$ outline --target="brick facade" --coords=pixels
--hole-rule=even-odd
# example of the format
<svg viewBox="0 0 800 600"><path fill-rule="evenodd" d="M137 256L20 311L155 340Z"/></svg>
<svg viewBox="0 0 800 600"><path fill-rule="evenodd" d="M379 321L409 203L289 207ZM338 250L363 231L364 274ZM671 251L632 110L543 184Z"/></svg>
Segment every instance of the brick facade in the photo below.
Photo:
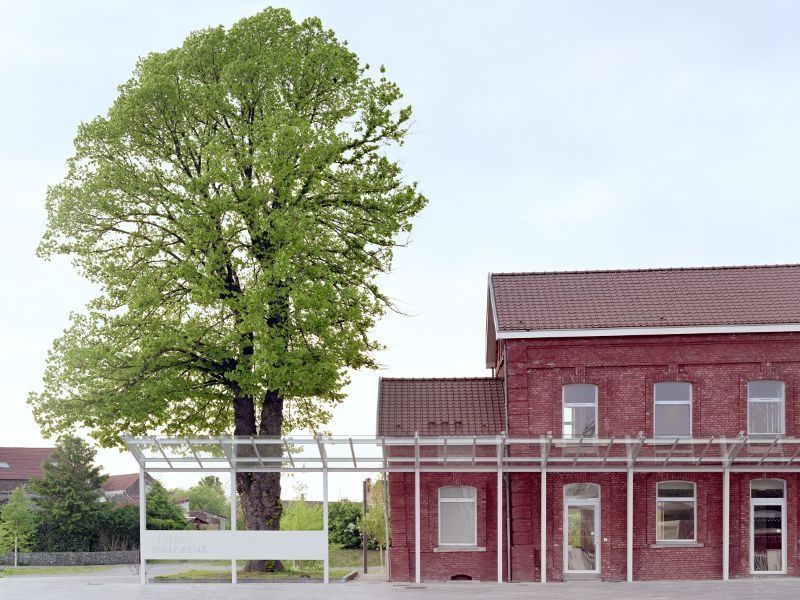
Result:
<svg viewBox="0 0 800 600"><path fill-rule="evenodd" d="M692 436L697 437L722 436L733 437L747 429L747 381L777 378L785 383L785 435L800 436L800 333L752 333L736 334L525 339L498 341L496 375L505 379L507 394L507 434L512 437L561 436L563 384L590 383L598 385L598 437L653 435L653 384L662 381L684 381L692 383ZM636 473L634 481L634 578L643 580L684 578L693 580L722 577L722 475L717 472L689 472L685 473ZM482 580L496 579L496 477L488 474L423 474L421 481L422 580L444 580L463 575ZM549 473L547 483L547 576L550 581L563 579L563 491L566 483L587 482L600 484L600 579L624 580L626 576L626 475L622 473ZM730 484L730 577L748 577L750 570L750 481L762 476L786 481L787 574L800 575L800 537L798 533L800 478L796 473L766 473L732 473ZM507 476L509 501L504 508L504 519L510 517L510 568L513 581L532 581L540 578L540 474L514 473ZM438 519L437 490L443 485L470 485L477 488L478 549L466 552L437 552ZM696 541L681 548L656 544L656 482L667 480L692 481L696 486ZM397 581L414 580L414 474L394 473L389 475L392 529L391 577Z"/></svg>

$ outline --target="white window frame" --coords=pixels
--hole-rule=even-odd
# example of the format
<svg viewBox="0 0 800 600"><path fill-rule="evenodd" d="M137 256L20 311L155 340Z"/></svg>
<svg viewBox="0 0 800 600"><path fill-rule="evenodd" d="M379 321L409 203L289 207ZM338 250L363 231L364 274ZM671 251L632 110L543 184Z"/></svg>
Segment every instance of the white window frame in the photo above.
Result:
<svg viewBox="0 0 800 600"><path fill-rule="evenodd" d="M747 427L748 435L759 436L781 436L785 435L786 427L786 387L784 381L775 379L756 379L747 381ZM751 421L750 419L751 403L776 403L779 399L781 403L781 421L780 419L781 429L779 432L752 432L750 426ZM758 381L767 381L780 383L782 393L780 398L771 398L751 397L750 392L750 384Z"/></svg>
<svg viewBox="0 0 800 600"><path fill-rule="evenodd" d="M477 497L477 488L474 486L465 485L463 486L443 486L438 488L438 545L441 547L477 547L477 514L478 510ZM442 541L442 503L471 503L473 506L473 526L472 531L473 535L473 539L472 543L454 543ZM473 493L471 498L442 498L442 489L465 488L471 489Z"/></svg>
<svg viewBox="0 0 800 600"><path fill-rule="evenodd" d="M563 489L563 523L562 527L563 537L563 546L562 557L563 572L569 574L591 574L600 573L601 569L601 554L602 548L601 525L601 485L589 482L585 482L595 487L597 491L597 496L588 498L581 498L573 496L568 496L567 491L571 484L566 484ZM569 516L568 514L570 506L583 507L592 507L594 512L595 565L595 569L591 570L574 570L568 568L569 562L569 546L568 542L569 528Z"/></svg>
<svg viewBox="0 0 800 600"><path fill-rule="evenodd" d="M656 518L655 522L656 532L656 542L659 544L673 544L678 545L690 543L697 543L697 487L695 482L683 480L664 480L656 483ZM661 539L659 536L659 526L658 515L660 502L686 502L691 501L693 508L693 537L681 539ZM678 483L692 485L692 497L663 496L659 496L659 486L668 483Z"/></svg>
<svg viewBox="0 0 800 600"><path fill-rule="evenodd" d="M751 479L749 486L750 499L749 524L749 563L751 575L786 575L788 572L788 546L787 513L788 509L787 500L787 485L785 480L778 478L762 478L781 482L783 487L783 495L779 498L752 498L752 489L753 483L762 479ZM763 506L780 505L782 513L781 518L782 535L781 536L782 546L781 550L782 570L778 571L755 571L754 542L754 517L755 507L760 505Z"/></svg>
<svg viewBox="0 0 800 600"><path fill-rule="evenodd" d="M691 438L693 430L693 386L690 382L680 381L662 381L656 382L653 386L654 409L653 416L653 431L654 437L663 438L672 438L677 437L673 434L659 434L657 431L657 425L656 418L657 412L656 407L659 405L684 405L688 402L684 400L658 400L657 391L659 384L666 383L680 383L689 385L689 397L688 401L689 411L689 424L688 433L684 435Z"/></svg>
<svg viewBox="0 0 800 600"><path fill-rule="evenodd" d="M590 439L594 439L598 438L599 430L598 410L599 400L599 389L598 385L589 383L562 384L562 434L564 438L577 439L582 436L575 435L574 428L571 435L567 435L566 430L567 421L566 420L566 414L567 402L565 397L566 387L574 385L591 386L594 390L594 403L578 402L569 402L569 408L579 408L594 407L594 420L595 428L594 435ZM574 426L574 422L569 423Z"/></svg>

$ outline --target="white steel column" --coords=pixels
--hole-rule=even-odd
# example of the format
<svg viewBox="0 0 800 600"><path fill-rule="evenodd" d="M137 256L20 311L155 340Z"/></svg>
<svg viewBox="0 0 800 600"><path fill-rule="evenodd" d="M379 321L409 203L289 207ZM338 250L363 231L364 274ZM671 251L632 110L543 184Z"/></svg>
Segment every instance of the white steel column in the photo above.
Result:
<svg viewBox="0 0 800 600"><path fill-rule="evenodd" d="M326 557L324 561L324 583L329 584L329 513L328 490L328 471L327 466L323 466L323 529L326 534Z"/></svg>
<svg viewBox="0 0 800 600"><path fill-rule="evenodd" d="M415 502L414 506L415 530L415 583L421 583L421 537L420 524L421 520L420 515L420 477L419 444L419 436L415 433L415 447L414 498Z"/></svg>
<svg viewBox="0 0 800 600"><path fill-rule="evenodd" d="M235 467L230 470L231 481L230 486L230 508L231 512L230 519L230 532L236 532L238 527L237 518L237 495L236 472ZM232 584L237 584L238 578L237 559L233 558L231 562L231 580Z"/></svg>
<svg viewBox="0 0 800 600"><path fill-rule="evenodd" d="M503 583L503 473L501 468L498 468L497 475L497 579L498 583Z"/></svg>
<svg viewBox="0 0 800 600"><path fill-rule="evenodd" d="M722 580L729 580L729 558L730 536L729 526L730 524L730 471L728 465L723 469L722 512Z"/></svg>
<svg viewBox="0 0 800 600"><path fill-rule="evenodd" d="M634 480L633 468L628 468L627 473L627 508L626 523L627 527L626 540L627 562L627 582L633 582L633 544L634 540L633 521Z"/></svg>
<svg viewBox="0 0 800 600"><path fill-rule="evenodd" d="M541 548L540 553L540 569L541 567L540 579L543 584L547 581L547 555L546 557L547 549L547 472L545 463L542 461L540 488L540 544Z"/></svg>
<svg viewBox="0 0 800 600"><path fill-rule="evenodd" d="M146 497L145 474L145 469L144 465L140 463L139 480L139 495L140 547L140 584L146 584L146 562L143 551L144 547L144 540L146 528Z"/></svg>

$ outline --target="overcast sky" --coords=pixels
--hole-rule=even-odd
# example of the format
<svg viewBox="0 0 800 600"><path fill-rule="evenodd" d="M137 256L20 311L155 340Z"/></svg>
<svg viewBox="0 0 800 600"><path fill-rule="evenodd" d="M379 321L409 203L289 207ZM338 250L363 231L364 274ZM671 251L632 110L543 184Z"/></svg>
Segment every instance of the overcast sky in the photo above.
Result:
<svg viewBox="0 0 800 600"><path fill-rule="evenodd" d="M397 252L394 272L384 286L411 316L389 315L374 332L389 348L379 356L383 371L355 374L346 403L337 409L331 429L336 434L373 434L378 376L483 376L485 288L489 271L552 270L798 262L800 211L800 4L793 2L458 2L391 2L300 2L287 4L297 19L316 14L367 63L384 64L415 109L414 131L401 154L407 178L418 181L431 204L416 221L411 246ZM179 45L192 29L232 23L265 7L265 3L241 1L0 1L0 354L0 445L44 444L25 401L28 391L39 388L46 354L73 311L80 311L93 292L64 259L46 264L33 254L45 224L45 186L60 181L78 123L105 112L139 56ZM113 449L99 455L110 472L132 471L134 462ZM332 496L356 496L353 478L332 482Z"/></svg>

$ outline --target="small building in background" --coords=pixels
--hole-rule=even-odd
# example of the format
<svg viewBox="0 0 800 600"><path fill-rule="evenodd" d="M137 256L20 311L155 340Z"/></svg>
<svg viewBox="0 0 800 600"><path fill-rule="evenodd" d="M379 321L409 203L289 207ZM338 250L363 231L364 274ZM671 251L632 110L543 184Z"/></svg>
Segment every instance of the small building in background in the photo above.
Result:
<svg viewBox="0 0 800 600"><path fill-rule="evenodd" d="M102 487L102 492L107 500L117 505L139 505L139 472L125 474L110 475ZM149 492L153 479L150 475L145 475L145 482L146 491Z"/></svg>

